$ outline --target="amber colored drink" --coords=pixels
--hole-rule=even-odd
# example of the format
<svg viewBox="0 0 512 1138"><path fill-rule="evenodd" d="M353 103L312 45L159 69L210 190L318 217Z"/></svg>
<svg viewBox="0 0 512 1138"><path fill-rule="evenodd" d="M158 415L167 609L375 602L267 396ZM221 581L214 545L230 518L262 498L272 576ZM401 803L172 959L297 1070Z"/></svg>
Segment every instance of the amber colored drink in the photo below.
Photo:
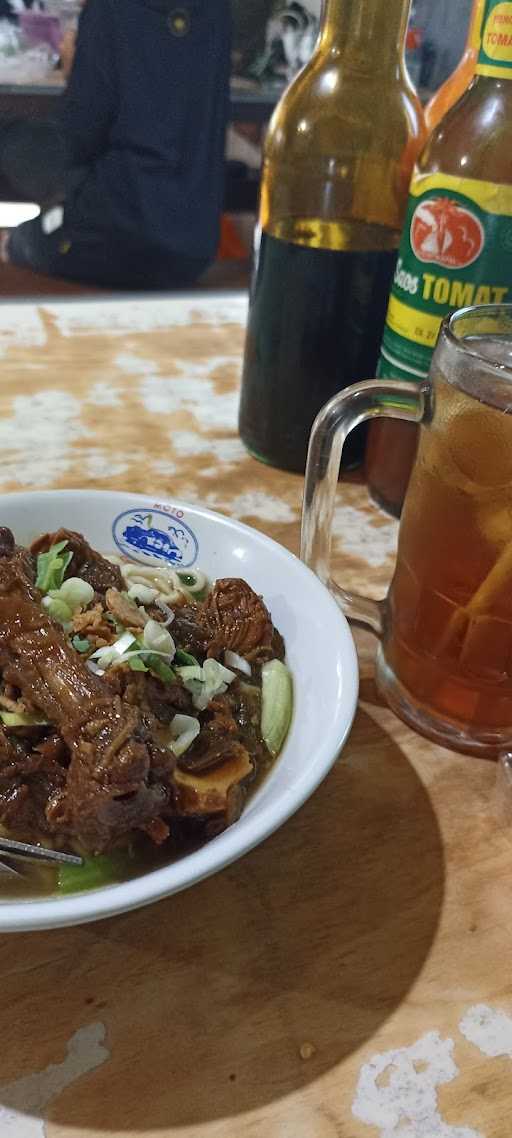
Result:
<svg viewBox="0 0 512 1138"><path fill-rule="evenodd" d="M512 402L493 407L492 383L485 391L486 404L451 385L441 373L432 375L434 415L421 429L419 448L402 515L397 566L389 597L383 647L386 666L425 714L422 728L428 735L428 718L430 714L489 741L512 732ZM478 352L498 363L512 366L512 345L493 338L473 339Z"/></svg>

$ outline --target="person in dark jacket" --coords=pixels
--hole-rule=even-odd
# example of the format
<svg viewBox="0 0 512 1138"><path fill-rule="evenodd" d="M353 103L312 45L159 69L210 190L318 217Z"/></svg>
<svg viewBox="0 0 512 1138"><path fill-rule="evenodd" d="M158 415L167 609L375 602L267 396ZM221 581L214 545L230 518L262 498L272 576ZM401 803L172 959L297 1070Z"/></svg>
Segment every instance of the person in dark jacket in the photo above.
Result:
<svg viewBox="0 0 512 1138"><path fill-rule="evenodd" d="M53 204L38 217L14 230L7 243L7 258L17 264L69 279L119 288L174 288L193 283L216 256L223 196L224 151L229 92L231 21L228 0L88 0L80 18L75 53L62 110L61 125L66 155L66 187L61 211Z"/></svg>

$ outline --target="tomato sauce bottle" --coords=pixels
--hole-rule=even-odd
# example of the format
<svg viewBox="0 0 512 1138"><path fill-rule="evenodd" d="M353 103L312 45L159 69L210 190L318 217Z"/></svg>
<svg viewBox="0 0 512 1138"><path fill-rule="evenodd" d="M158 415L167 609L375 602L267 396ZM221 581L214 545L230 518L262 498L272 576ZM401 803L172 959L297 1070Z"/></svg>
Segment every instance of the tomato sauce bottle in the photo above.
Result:
<svg viewBox="0 0 512 1138"><path fill-rule="evenodd" d="M427 376L441 321L446 312L472 304L512 302L512 0L484 0L481 13L480 46L475 75L461 98L447 112L432 133L415 166L410 187L408 208L389 302L377 374L382 377L395 378L421 383ZM415 453L418 429L409 423L375 423L370 432L366 459L367 481L373 499L395 516L399 516Z"/></svg>

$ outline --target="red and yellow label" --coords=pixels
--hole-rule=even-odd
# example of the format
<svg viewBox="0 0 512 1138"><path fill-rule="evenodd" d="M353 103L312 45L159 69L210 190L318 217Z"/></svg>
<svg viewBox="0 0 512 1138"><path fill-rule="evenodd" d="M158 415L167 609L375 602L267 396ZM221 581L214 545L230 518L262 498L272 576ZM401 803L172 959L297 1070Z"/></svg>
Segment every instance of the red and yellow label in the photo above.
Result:
<svg viewBox="0 0 512 1138"><path fill-rule="evenodd" d="M492 77L512 79L512 0L486 0L483 15L480 48L476 73Z"/></svg>

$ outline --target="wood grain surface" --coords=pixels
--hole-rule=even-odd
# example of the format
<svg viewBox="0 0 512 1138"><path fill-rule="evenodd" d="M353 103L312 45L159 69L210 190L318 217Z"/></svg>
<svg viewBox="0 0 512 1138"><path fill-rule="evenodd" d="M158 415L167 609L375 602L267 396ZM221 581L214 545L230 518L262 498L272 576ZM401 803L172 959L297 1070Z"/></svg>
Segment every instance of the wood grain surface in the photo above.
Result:
<svg viewBox="0 0 512 1138"><path fill-rule="evenodd" d="M494 764L449 753L415 736L380 703L373 683L374 640L360 633L361 701L353 732L340 760L318 792L285 827L241 862L185 893L133 914L78 929L0 938L1 1002L0 1138L144 1137L209 1138L509 1138L512 1077L512 984L511 980L512 836L498 826L493 810ZM247 456L236 434L237 391L247 299L242 296L5 305L0 306L0 489L89 486L126 489L204 503L253 524L297 552L302 479L264 467ZM396 525L369 504L362 486L341 483L335 523L336 572L343 582L382 595L392 570Z"/></svg>

